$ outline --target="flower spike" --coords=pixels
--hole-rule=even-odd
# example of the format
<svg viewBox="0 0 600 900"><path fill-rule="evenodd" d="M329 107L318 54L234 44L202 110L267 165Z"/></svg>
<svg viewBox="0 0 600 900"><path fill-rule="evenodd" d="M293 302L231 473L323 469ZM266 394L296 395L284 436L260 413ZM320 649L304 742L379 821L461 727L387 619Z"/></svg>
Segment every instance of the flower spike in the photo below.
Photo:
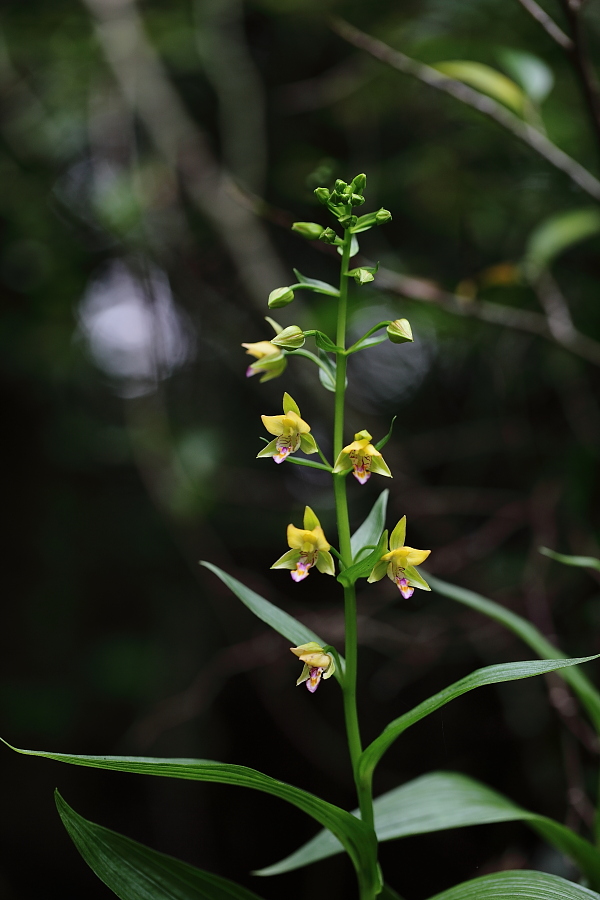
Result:
<svg viewBox="0 0 600 900"><path fill-rule="evenodd" d="M364 430L355 434L355 441L344 447L340 453L333 469L333 474L339 474L352 470L355 477L361 484L365 484L370 477L372 472L392 478L391 473L380 452L371 444L372 436Z"/></svg>
<svg viewBox="0 0 600 900"><path fill-rule="evenodd" d="M321 677L326 680L334 674L336 668L333 656L325 652L323 648L315 642L310 642L299 646L290 648L291 652L301 660L304 664L302 672L296 683L298 685L305 683L309 692L314 693L319 685Z"/></svg>
<svg viewBox="0 0 600 900"><path fill-rule="evenodd" d="M397 524L390 536L389 545L389 551L384 554L376 564L368 579L369 584L378 581L386 574L397 586L405 599L411 598L415 588L430 590L429 586L416 569L415 566L420 565L429 556L431 551L412 548L404 545L406 530L406 517L404 516Z"/></svg>
<svg viewBox="0 0 600 900"><path fill-rule="evenodd" d="M304 516L303 528L297 528L292 524L288 525L287 532L288 545L291 549L281 556L270 568L289 568L292 579L296 582L302 581L308 576L310 568L316 565L317 569L324 574L335 575L335 569L333 559L329 552L330 546L326 539L317 517L311 508L306 506Z"/></svg>
<svg viewBox="0 0 600 900"><path fill-rule="evenodd" d="M257 454L257 458L266 457L272 457L277 464L281 463L291 454L300 449L307 454L319 452L316 443L310 432L312 428L301 418L299 408L291 396L286 391L283 398L283 415L273 416L261 416L264 426L270 434L277 435L276 439L272 441Z"/></svg>

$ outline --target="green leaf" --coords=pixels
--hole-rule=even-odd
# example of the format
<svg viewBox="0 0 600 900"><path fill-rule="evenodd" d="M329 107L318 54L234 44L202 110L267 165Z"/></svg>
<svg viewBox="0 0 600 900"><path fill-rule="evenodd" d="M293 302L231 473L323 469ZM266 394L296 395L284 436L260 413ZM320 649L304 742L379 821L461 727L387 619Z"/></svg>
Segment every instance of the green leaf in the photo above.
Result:
<svg viewBox="0 0 600 900"><path fill-rule="evenodd" d="M594 208L586 208L559 213L544 220L530 235L526 249L524 260L524 269L527 276L530 280L535 280L543 270L548 268L559 255L574 245L600 232L600 211Z"/></svg>
<svg viewBox="0 0 600 900"><path fill-rule="evenodd" d="M474 879L451 888L428 899L431 900L514 900L518 898L534 900L600 900L600 895L586 888L559 877L541 872L519 870L500 872Z"/></svg>
<svg viewBox="0 0 600 900"><path fill-rule="evenodd" d="M473 779L458 773L434 772L411 781L376 798L374 802L375 828L379 842L453 828L507 821L524 821L551 843L574 860L593 883L598 884L600 877L600 854L597 849L565 826L553 820L522 809L507 798ZM285 859L256 873L260 875L280 874L341 852L344 848L331 833L325 830ZM360 815L357 809L352 815Z"/></svg>
<svg viewBox="0 0 600 900"><path fill-rule="evenodd" d="M351 537L351 548L353 561L358 563L361 553L366 546L374 547L378 544L385 525L386 514L389 491L388 489L384 489L379 496L365 520Z"/></svg>
<svg viewBox="0 0 600 900"><path fill-rule="evenodd" d="M508 609L474 592L447 582L425 573L431 588L438 593L463 604L483 614L505 626L515 634L541 657L563 659L566 655L561 649L556 647L530 622ZM558 673L570 686L588 712L596 729L600 735L600 694L585 674L578 668L565 668Z"/></svg>
<svg viewBox="0 0 600 900"><path fill-rule="evenodd" d="M326 354L319 349L319 357L326 365L326 369L319 367L319 378L322 385L329 391L335 393L336 389L336 366Z"/></svg>
<svg viewBox="0 0 600 900"><path fill-rule="evenodd" d="M535 103L541 103L548 96L554 84L554 76L552 71L542 59L530 53L510 48L502 48L497 53L503 67Z"/></svg>
<svg viewBox="0 0 600 900"><path fill-rule="evenodd" d="M583 658L524 661L494 665L479 669L469 675L430 697L414 708L390 723L384 730L363 752L359 760L359 774L365 780L370 778L377 764L385 752L398 737L411 726L463 694L482 686L520 679L548 673L564 667L576 665L598 658L600 654Z"/></svg>
<svg viewBox="0 0 600 900"><path fill-rule="evenodd" d="M573 555L569 555L558 553L546 547L540 547L539 552L544 555L563 564L576 567L591 568L600 572L600 560L593 557Z"/></svg>
<svg viewBox="0 0 600 900"><path fill-rule="evenodd" d="M345 587L352 586L360 577L368 577L376 564L387 550L388 533L386 529L382 534L376 547L369 555L340 572L336 579Z"/></svg>
<svg viewBox="0 0 600 900"><path fill-rule="evenodd" d="M350 258L354 257L359 251L359 244L357 239L354 234L352 234L350 254ZM337 252L341 255L343 255L343 246L337 246Z"/></svg>
<svg viewBox="0 0 600 900"><path fill-rule="evenodd" d="M59 814L66 829L82 857L99 878L122 900L261 900L255 893L224 878L204 871L165 854L160 853L118 833L87 820L74 811L56 790L55 799Z"/></svg>
<svg viewBox="0 0 600 900"><path fill-rule="evenodd" d="M296 646L313 641L324 647L326 641L286 612L280 609L210 562L202 561L199 563L215 574L256 616ZM343 673L344 660L342 656L341 660ZM336 670L336 678L339 676Z"/></svg>
<svg viewBox="0 0 600 900"><path fill-rule="evenodd" d="M381 892L378 896L377 900L403 900L398 893L388 885L384 884Z"/></svg>
<svg viewBox="0 0 600 900"><path fill-rule="evenodd" d="M302 275L297 269L292 269L298 279L299 284L294 287L299 288L303 287L325 295L339 297L340 295L339 289L323 281L317 279L313 279Z"/></svg>
<svg viewBox="0 0 600 900"><path fill-rule="evenodd" d="M433 67L444 75L469 85L484 94L491 97L521 116L524 112L527 100L526 96L519 86L499 71L484 64L477 62L462 60L454 60L437 63Z"/></svg>
<svg viewBox="0 0 600 900"><path fill-rule="evenodd" d="M254 789L280 798L299 808L335 834L349 854L366 895L377 893L380 886L380 876L376 862L376 840L374 831L346 811L314 795L248 767L199 759L169 759L121 756L92 756L27 750L15 747L0 738L3 743L17 753L49 759L73 765L137 774L225 784Z"/></svg>
<svg viewBox="0 0 600 900"><path fill-rule="evenodd" d="M377 450L381 450L387 443L390 439L392 435L394 424L398 416L394 416L391 421L390 427L388 432L375 446Z"/></svg>

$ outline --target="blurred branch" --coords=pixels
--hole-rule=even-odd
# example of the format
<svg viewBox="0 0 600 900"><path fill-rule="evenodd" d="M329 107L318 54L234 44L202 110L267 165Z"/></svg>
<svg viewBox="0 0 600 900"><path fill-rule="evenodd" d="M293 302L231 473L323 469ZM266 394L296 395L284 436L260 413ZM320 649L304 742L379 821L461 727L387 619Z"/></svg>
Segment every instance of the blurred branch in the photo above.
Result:
<svg viewBox="0 0 600 900"><path fill-rule="evenodd" d="M588 56L582 26L581 11L583 4L572 0L561 0L561 5L570 26L572 38L571 46L566 48L572 65L579 82L597 144L600 150L600 90L597 78Z"/></svg>
<svg viewBox="0 0 600 900"><path fill-rule="evenodd" d="M199 127L191 120L154 49L148 40L133 0L82 0L94 18L97 37L126 99L145 127L153 143L169 165L178 172L189 196L211 223L226 246L250 294L263 306L266 294L278 283L286 282L266 232L230 176L215 160Z"/></svg>
<svg viewBox="0 0 600 900"><path fill-rule="evenodd" d="M368 83L374 76L374 71L364 65L365 57L360 53L331 68L318 76L283 85L278 90L278 97L281 114L293 114L320 109L331 105L348 97Z"/></svg>
<svg viewBox="0 0 600 900"><path fill-rule="evenodd" d="M556 168L563 172L576 184L595 200L600 201L600 181L579 163L551 142L544 134L521 119L495 100L480 93L467 85L446 76L429 66L414 60L377 39L363 32L341 19L333 18L331 27L340 37L392 67L452 96L495 121L534 150Z"/></svg>
<svg viewBox="0 0 600 900"><path fill-rule="evenodd" d="M573 42L569 36L564 32L535 0L517 0L523 7L544 29L553 40L566 50L570 51L573 47Z"/></svg>
<svg viewBox="0 0 600 900"><path fill-rule="evenodd" d="M263 193L267 162L265 131L265 103L260 77L247 46L243 24L243 0L198 0L195 6L197 21L197 43L206 71L219 100L219 118L224 157L233 174L253 191Z"/></svg>
<svg viewBox="0 0 600 900"><path fill-rule="evenodd" d="M423 279L405 276L380 266L378 274L377 286L402 295L410 299L432 303L453 314L464 316L534 334L555 342L575 355L595 365L600 365L600 343L576 330L572 323L566 302L552 276L548 272L536 283L536 291L546 315L486 301L464 298L443 290L433 283Z"/></svg>

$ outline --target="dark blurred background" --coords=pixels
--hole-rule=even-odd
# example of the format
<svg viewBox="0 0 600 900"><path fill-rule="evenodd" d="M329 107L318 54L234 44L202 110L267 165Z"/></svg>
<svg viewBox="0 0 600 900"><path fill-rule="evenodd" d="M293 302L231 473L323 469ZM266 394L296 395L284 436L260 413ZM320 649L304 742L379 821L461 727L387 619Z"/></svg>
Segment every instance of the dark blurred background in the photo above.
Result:
<svg viewBox="0 0 600 900"><path fill-rule="evenodd" d="M561 567L537 553L540 544L568 553L598 554L600 270L594 198L491 119L368 56L334 34L327 17L333 12L422 62L472 59L523 83L531 98L523 116L590 171L598 172L599 138L573 60L515 0L379 0L144 0L5 0L0 15L0 343L5 527L1 734L17 746L82 753L201 757L250 765L352 809L354 800L337 685L330 681L314 696L293 686L299 670L283 639L265 629L197 560L209 558L340 646L343 626L339 588L317 572L300 586L269 566L286 549L285 528L309 502L331 536L335 519L328 477L313 470L259 459L262 414L279 414L283 390L290 392L329 453L332 401L306 360L291 358L283 376L266 384L246 377L242 341L269 340L267 293L294 280L290 269L335 282L337 257L289 231L294 219L328 223L313 187L367 172L366 210L387 207L394 222L361 236L361 260L380 261L385 272L372 284L353 291L351 329L356 336L379 320L407 317L415 344L381 347L351 360L348 427L382 437L397 414L395 433L384 454L396 477L349 485L353 524L358 525L383 487L391 488L389 525L407 513L410 545L433 549L427 569L527 615L571 656L599 653L600 591L589 572ZM330 900L354 895L354 875L342 856L276 879L254 879L248 872L275 861L316 832L315 822L273 798L236 789L80 769L2 751L1 900L110 896L79 857L53 809L53 787L84 816L216 873L241 881L268 899L307 896L311 885L326 883ZM385 757L376 780L378 793L435 768L463 771L588 835L597 747L558 678L530 680L472 692L410 730ZM387 579L359 594L361 655L360 706L367 741L401 712L480 665L534 655L497 625L439 595L419 592L404 602ZM420 900L461 880L501 868L536 867L569 876L567 863L521 825L505 823L384 844L381 855L388 881L410 900ZM305 295L273 316L282 324L331 329L335 314L327 297ZM597 52L600 5L590 0L582 16L589 57ZM570 240L565 215L574 211L592 221L587 240ZM532 274L532 260L545 225L547 265ZM567 33L571 26L558 0L543 5Z"/></svg>

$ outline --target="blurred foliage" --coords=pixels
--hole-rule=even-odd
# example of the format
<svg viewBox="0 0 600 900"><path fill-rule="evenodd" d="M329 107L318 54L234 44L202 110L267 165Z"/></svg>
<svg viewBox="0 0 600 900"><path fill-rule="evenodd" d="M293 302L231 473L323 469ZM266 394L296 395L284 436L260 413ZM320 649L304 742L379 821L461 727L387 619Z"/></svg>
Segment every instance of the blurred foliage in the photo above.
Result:
<svg viewBox="0 0 600 900"><path fill-rule="evenodd" d="M339 599L317 575L293 591L286 572L269 572L269 564L286 549L284 529L307 501L331 530L332 498L320 472L253 459L260 448L260 413L277 414L284 388L296 398L327 454L330 399L304 361L291 359L283 378L262 385L246 379L242 341L268 340L266 297L297 268L314 278L336 278L328 247L308 244L289 230L293 220L324 220L312 192L316 185L366 171L368 209L384 205L394 222L363 237L361 258L455 294L463 304L485 302L546 315L521 263L537 252L566 298L577 330L600 342L598 214L591 198L527 147L480 114L359 52L332 33L326 15L334 12L425 64L464 60L490 67L518 84L551 140L597 174L599 146L570 60L515 0L428 0L366 4L350 0L147 0L138 7L106 0L6 0L0 22L0 358L4 423L6 601L0 712L3 733L16 745L74 752L200 756L255 766L350 807L354 803L335 688L312 699L294 690L296 666L283 641L264 630L196 561L208 557L336 641L341 633ZM393 470L391 521L408 513L414 545L433 548L430 569L526 614L572 656L599 653L600 593L594 573L564 568L537 553L538 546L598 556L599 367L552 340L380 290L376 281L353 291L355 336L380 319L409 318L416 343L351 358L349 429L367 428L378 440L399 417L385 456ZM247 873L284 855L313 833L312 824L273 801L223 787L156 784L124 775L56 770L50 764L5 756L0 893L1 900L27 900L36 896L105 897L58 828L51 798L54 786L85 816L274 897L302 897L316 878L327 878L331 900L353 891L350 868L341 858L257 886ZM389 756L378 780L381 791L434 767L468 772L529 807L587 829L585 791L594 792L595 747L559 681L551 679L549 694L537 680L476 692L418 726ZM530 657L530 653L496 626L432 594L399 604L383 582L361 598L364 733L371 739L391 717L483 663ZM382 849L391 884L415 900L485 871L528 865L567 875L563 862L516 823L404 840ZM328 299L313 295L277 312L280 324L329 330L334 316ZM539 246L547 222L567 222L582 239ZM179 171L165 150L182 114L193 140L181 148ZM591 3L584 16L590 57L598 59L599 10ZM356 525L377 496L376 477L353 497ZM267 823L276 845L265 859L259 833ZM543 4L564 29L568 26L557 0ZM181 110L155 88L164 81L177 92ZM316 730L323 738L317 747L301 736Z"/></svg>

